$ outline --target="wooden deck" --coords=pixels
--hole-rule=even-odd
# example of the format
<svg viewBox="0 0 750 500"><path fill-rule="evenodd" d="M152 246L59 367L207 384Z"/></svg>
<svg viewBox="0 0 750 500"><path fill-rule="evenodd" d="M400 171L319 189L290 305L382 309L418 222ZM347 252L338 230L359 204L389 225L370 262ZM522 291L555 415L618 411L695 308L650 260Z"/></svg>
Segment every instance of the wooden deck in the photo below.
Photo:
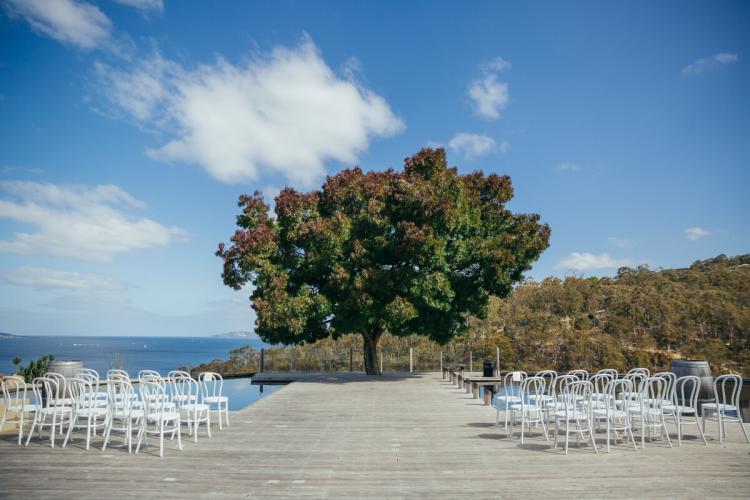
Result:
<svg viewBox="0 0 750 500"><path fill-rule="evenodd" d="M35 498L51 495L55 498L186 497L206 496L256 498L281 497L326 498L334 497L411 498L487 498L533 496L554 497L635 497L658 498L748 497L750 493L750 444L745 443L736 424L729 426L730 444L723 446L714 441L707 447L691 438L680 448L668 449L664 442L647 443L646 450L636 452L620 444L609 453L594 454L591 448L571 449L567 457L538 435L521 446L518 439L508 440L502 428L494 427L495 411L440 378L440 374L388 375L371 379L354 374L306 378L286 387L243 410L231 413L231 427L216 431L212 440L201 434L197 445L185 438L182 453L170 442L162 460L153 446L138 455L129 455L120 448L84 450L79 439L71 447L50 449L48 441L41 442L34 438L28 448L17 447L11 435L0 438L0 497ZM708 428L711 437L715 436L715 427Z"/></svg>

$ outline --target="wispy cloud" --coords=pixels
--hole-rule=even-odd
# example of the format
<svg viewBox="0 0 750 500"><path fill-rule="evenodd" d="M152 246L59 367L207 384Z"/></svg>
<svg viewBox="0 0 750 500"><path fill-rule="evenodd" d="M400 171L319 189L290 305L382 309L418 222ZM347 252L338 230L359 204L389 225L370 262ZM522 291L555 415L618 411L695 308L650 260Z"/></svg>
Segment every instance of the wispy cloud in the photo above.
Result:
<svg viewBox="0 0 750 500"><path fill-rule="evenodd" d="M18 232L13 240L0 240L0 252L45 255L82 260L108 262L117 254L138 250L164 246L176 240L186 239L187 233L178 227L167 227L151 219L135 217L130 213L130 209L143 209L145 204L117 186L113 185L103 185L92 187L19 181L2 181L0 189L10 195L11 199L0 199L0 217L35 227L36 233Z"/></svg>
<svg viewBox="0 0 750 500"><path fill-rule="evenodd" d="M222 182L242 182L257 179L267 173L279 173L291 181L308 187L325 175L325 161L356 162L357 154L368 148L371 138L390 136L402 130L405 124L392 111L385 99L350 79L339 77L326 63L310 38L306 38L295 48L277 47L269 54L254 54L249 61L235 65L224 59L190 70L157 54L135 67L123 70L99 63L97 69L101 91L110 102L137 122L147 125L157 124L171 139L167 143L149 150L151 158L169 162L182 162L198 164L214 177Z"/></svg>
<svg viewBox="0 0 750 500"><path fill-rule="evenodd" d="M683 76L700 75L717 69L730 64L735 63L739 60L738 54L734 53L718 53L710 57L699 59L681 69L681 73Z"/></svg>
<svg viewBox="0 0 750 500"><path fill-rule="evenodd" d="M115 2L124 5L128 6L133 7L147 14L152 12L157 13L163 13L164 9L164 4L163 0L112 0Z"/></svg>
<svg viewBox="0 0 750 500"><path fill-rule="evenodd" d="M86 2L74 0L3 0L3 6L10 17L24 19L35 31L58 41L85 49L91 49L108 43L111 34L112 24L110 20L98 7Z"/></svg>
<svg viewBox="0 0 750 500"><path fill-rule="evenodd" d="M687 239L693 241L709 236L712 233L708 230L697 226L695 227L688 228L684 230Z"/></svg>
<svg viewBox="0 0 750 500"><path fill-rule="evenodd" d="M556 164L555 169L560 172L572 172L581 170L582 166L579 164L571 162L565 162Z"/></svg>
<svg viewBox="0 0 750 500"><path fill-rule="evenodd" d="M23 267L0 273L0 279L9 284L41 290L59 289L66 290L99 291L121 291L129 287L107 276L68 271L61 271L45 268Z"/></svg>
<svg viewBox="0 0 750 500"><path fill-rule="evenodd" d="M628 238L611 236L607 239L615 245L620 248L632 248L636 245L636 241Z"/></svg>
<svg viewBox="0 0 750 500"><path fill-rule="evenodd" d="M633 266L633 261L629 259L619 258L614 258L606 253L595 254L587 252L572 252L567 256L560 260L555 268L573 271L588 271L604 269L614 269L626 266Z"/></svg>
<svg viewBox="0 0 750 500"><path fill-rule="evenodd" d="M503 141L499 144L492 138L486 135L461 132L456 134L453 138L448 141L448 147L465 158L474 158L497 152L506 153L510 146L507 141Z"/></svg>
<svg viewBox="0 0 750 500"><path fill-rule="evenodd" d="M468 94L472 102L475 113L482 117L493 120L500 118L500 112L507 106L509 99L508 82L498 81L498 74L503 71L510 68L512 64L499 57L481 64L480 69L482 73L481 77L472 81L468 87Z"/></svg>

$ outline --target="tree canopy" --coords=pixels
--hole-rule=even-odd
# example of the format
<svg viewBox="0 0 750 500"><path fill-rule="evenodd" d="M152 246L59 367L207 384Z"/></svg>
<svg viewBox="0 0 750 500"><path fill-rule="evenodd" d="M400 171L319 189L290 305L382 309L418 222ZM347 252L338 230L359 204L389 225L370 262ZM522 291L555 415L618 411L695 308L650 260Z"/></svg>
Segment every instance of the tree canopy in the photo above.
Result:
<svg viewBox="0 0 750 500"><path fill-rule="evenodd" d="M223 283L238 290L247 283L253 286L251 301L257 315L255 332L268 343L298 344L353 333L363 335L366 372L378 373L375 361L377 342L385 331L395 336L422 335L442 344L467 330L469 316L484 317L490 296L506 297L548 245L550 230L536 214L513 214L505 205L514 196L510 177L478 172L460 176L456 168L448 168L444 149L425 149L405 160L404 169L366 172L358 168L347 169L327 178L320 190L303 193L287 187L275 198L275 217L271 217L261 192L241 196L238 204L242 210L230 245L220 244L216 254L224 260Z"/></svg>

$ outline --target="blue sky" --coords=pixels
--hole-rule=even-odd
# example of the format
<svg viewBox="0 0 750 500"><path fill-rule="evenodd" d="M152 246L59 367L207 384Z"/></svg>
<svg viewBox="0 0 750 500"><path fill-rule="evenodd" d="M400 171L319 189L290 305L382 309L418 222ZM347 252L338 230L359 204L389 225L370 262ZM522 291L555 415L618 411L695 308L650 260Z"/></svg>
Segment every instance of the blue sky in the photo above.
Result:
<svg viewBox="0 0 750 500"><path fill-rule="evenodd" d="M552 229L551 245L529 275L613 275L619 266L647 263L653 268L686 266L697 259L750 252L748 159L750 155L750 5L746 2L285 2L175 2L155 0L0 0L0 330L18 334L201 335L252 328L246 291L235 292L223 286L215 247L233 233L237 195L259 189L271 195L287 184L302 189L318 187L326 174L357 163L367 170L396 166L424 145L445 145L451 162L465 173L477 169L511 175L516 190L512 210L539 213Z"/></svg>

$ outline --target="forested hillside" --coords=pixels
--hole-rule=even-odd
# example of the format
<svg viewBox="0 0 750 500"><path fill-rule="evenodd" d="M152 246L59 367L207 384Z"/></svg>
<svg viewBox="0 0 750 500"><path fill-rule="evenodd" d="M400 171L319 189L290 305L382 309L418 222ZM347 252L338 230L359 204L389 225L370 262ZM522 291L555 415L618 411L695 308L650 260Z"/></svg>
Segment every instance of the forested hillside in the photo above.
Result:
<svg viewBox="0 0 750 500"><path fill-rule="evenodd" d="M454 359L467 364L470 351L476 370L483 359L495 360L499 346L501 368L568 370L574 368L597 369L608 366L622 370L635 366L646 366L655 369L668 369L672 358L708 359L714 371L734 371L750 375L750 254L729 258L723 255L695 263L688 268L655 271L645 267L620 269L614 278L548 278L541 282L528 281L518 286L508 299L492 299L486 319L472 319L470 332L445 346L440 346L418 336L402 339L385 335L380 345L386 369L408 369L408 347L414 347L417 369L435 369L442 350L446 360ZM349 369L349 351L359 352L359 339L346 336L335 341L327 340L310 345L269 349L266 354L266 369L279 370ZM230 373L257 370L259 358L256 351L248 347L233 352L230 362L216 361L204 366ZM353 368L360 368L358 354Z"/></svg>

